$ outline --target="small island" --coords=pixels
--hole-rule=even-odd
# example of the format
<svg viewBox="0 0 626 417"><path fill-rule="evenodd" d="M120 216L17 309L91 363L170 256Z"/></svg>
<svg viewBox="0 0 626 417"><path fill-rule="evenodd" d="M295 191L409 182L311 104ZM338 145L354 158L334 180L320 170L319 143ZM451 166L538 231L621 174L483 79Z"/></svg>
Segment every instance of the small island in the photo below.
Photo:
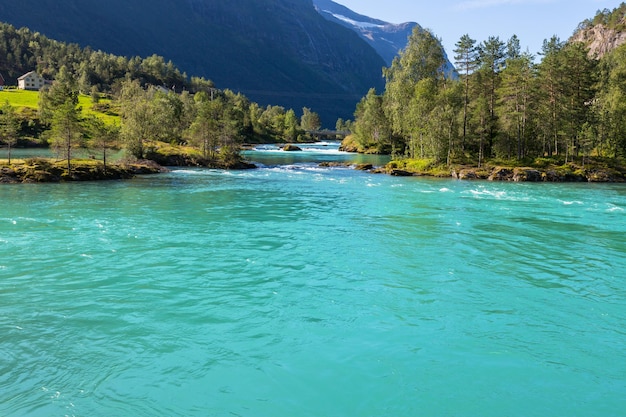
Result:
<svg viewBox="0 0 626 417"><path fill-rule="evenodd" d="M64 161L57 161L45 158L31 158L24 160L17 160L10 164L0 164L0 184L15 183L31 183L54 182L112 180L129 179L136 176L166 172L167 169L150 160L136 161L132 163L118 163L105 166L99 162L91 160L72 160L72 171L68 171Z"/></svg>

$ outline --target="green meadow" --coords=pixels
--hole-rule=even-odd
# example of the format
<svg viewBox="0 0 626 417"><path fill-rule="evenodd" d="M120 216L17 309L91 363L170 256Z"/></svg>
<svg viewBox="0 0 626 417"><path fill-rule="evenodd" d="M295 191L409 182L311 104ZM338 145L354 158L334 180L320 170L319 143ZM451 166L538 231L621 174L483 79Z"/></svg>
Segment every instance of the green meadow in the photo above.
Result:
<svg viewBox="0 0 626 417"><path fill-rule="evenodd" d="M119 124L119 116L113 102L109 99L102 99L95 105L90 96L81 94L79 97L79 107L81 107L84 115L94 114L108 124ZM39 93L36 91L30 91L14 89L5 89L0 92L0 104L7 101L13 106L19 108L27 108L38 109Z"/></svg>

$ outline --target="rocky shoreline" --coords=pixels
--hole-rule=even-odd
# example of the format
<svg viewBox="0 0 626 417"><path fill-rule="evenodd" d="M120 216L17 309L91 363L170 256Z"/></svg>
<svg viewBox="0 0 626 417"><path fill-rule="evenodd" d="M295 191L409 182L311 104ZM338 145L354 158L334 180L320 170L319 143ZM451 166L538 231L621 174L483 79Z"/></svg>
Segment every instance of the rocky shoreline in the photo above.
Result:
<svg viewBox="0 0 626 417"><path fill-rule="evenodd" d="M450 177L461 180L480 180L514 182L583 182L606 183L622 183L626 182L626 172L610 168L594 168L586 169L573 167L557 167L544 169L540 169L529 167L495 167L485 168L467 167L452 169L449 176ZM374 169L374 172L384 173L396 176L433 176L445 178L448 175L434 175L427 173L418 173L400 169L386 168Z"/></svg>
<svg viewBox="0 0 626 417"><path fill-rule="evenodd" d="M626 170L610 168L581 168L574 165L568 166L553 167L542 169L527 167L486 167L482 168L472 167L457 167L445 173L415 172L404 169L399 169L392 166L374 167L370 164L356 164L341 162L323 162L318 165L324 167L350 167L356 170L367 171L373 173L407 177L416 176L447 178L452 178L460 180L476 180L518 182L582 182L605 183L626 183Z"/></svg>
<svg viewBox="0 0 626 417"><path fill-rule="evenodd" d="M377 174L385 174L395 176L417 176L447 178L462 180L476 180L518 182L581 182L604 183L626 183L626 169L602 167L582 168L572 164L568 165L541 169L530 167L457 167L445 172L418 172L397 168L392 165L377 167L370 164L355 164L347 162L323 162L318 165L324 167L346 167ZM65 162L41 158L33 158L22 163L7 165L0 165L0 183L31 183L93 181L130 179L138 175L146 175L167 172L167 168L152 160L143 160L130 163L113 164L105 166L95 161L73 161L71 173L69 173ZM203 166L193 161L170 158L168 166ZM254 169L254 165L242 161L238 166L228 167L232 169Z"/></svg>

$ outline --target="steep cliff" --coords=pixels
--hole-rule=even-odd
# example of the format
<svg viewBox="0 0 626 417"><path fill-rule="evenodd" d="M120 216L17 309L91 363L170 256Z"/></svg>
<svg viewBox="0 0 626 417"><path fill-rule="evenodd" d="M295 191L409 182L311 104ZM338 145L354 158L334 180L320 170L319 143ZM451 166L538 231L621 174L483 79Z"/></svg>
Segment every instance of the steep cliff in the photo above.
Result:
<svg viewBox="0 0 626 417"><path fill-rule="evenodd" d="M626 32L622 32L615 29L611 29L601 24L596 26L584 29L577 32L570 38L569 42L583 42L589 49L589 55L595 58L601 58L605 55L626 42Z"/></svg>
<svg viewBox="0 0 626 417"><path fill-rule="evenodd" d="M575 33L569 40L569 42L583 42L589 49L589 56L599 59L626 42L626 4L623 3L615 9L611 10L606 9L598 12L594 18L586 20L579 25Z"/></svg>

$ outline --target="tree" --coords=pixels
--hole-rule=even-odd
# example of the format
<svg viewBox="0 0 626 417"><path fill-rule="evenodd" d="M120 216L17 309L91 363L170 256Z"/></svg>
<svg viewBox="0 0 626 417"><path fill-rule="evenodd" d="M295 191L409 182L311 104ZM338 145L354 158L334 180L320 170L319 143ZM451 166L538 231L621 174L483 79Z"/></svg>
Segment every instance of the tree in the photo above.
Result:
<svg viewBox="0 0 626 417"><path fill-rule="evenodd" d="M357 108L355 114L355 121L353 127L355 140L363 150L373 149L378 153L390 152L394 154L395 150L392 146L391 136L391 128L384 112L383 103L383 97L377 94L375 89L372 88L364 98L357 104Z"/></svg>
<svg viewBox="0 0 626 417"><path fill-rule="evenodd" d="M514 154L517 159L522 159L526 154L528 150L529 129L532 103L534 102L535 68L533 63L534 57L528 53L518 54L520 48L511 48L511 42L509 42L509 51L505 69L501 72L501 82L497 92L499 97L498 116L505 140L496 151L510 159Z"/></svg>
<svg viewBox="0 0 626 417"><path fill-rule="evenodd" d="M117 141L119 137L119 127L115 125L108 125L98 117L93 115L91 115L86 119L87 131L90 137L90 146L95 149L101 152L103 163L103 168L105 175L107 170L107 153Z"/></svg>
<svg viewBox="0 0 626 417"><path fill-rule="evenodd" d="M179 142L182 136L182 132L189 126L184 126L184 105L179 95L171 91L167 92L163 92L158 90L150 89L147 93L147 98L149 102L149 106L152 107L152 114L155 124L160 127L154 131L154 135L151 139L159 140L167 143L174 142Z"/></svg>
<svg viewBox="0 0 626 417"><path fill-rule="evenodd" d="M467 135L468 115L470 84L470 76L478 67L479 63L478 50L476 46L476 41L467 34L464 34L455 45L455 63L461 72L461 77L464 84L463 120L462 148L464 148Z"/></svg>
<svg viewBox="0 0 626 417"><path fill-rule="evenodd" d="M284 137L287 142L295 142L302 131L299 128L300 123L294 110L290 109L285 113L284 122Z"/></svg>
<svg viewBox="0 0 626 417"><path fill-rule="evenodd" d="M435 120L439 127L436 138L435 158L438 160L445 158L447 166L451 165L453 156L456 152L454 143L458 141L458 113L463 106L464 90L463 86L458 82L451 80L443 84L439 91L434 111L435 117L432 119Z"/></svg>
<svg viewBox="0 0 626 417"><path fill-rule="evenodd" d="M66 159L68 174L71 175L72 171L71 161L73 149L77 146L81 144L83 135L82 128L80 124L80 110L78 107L78 89L76 79L64 65L60 69L56 79L49 89L40 90L40 111L42 118L51 124L51 130L50 134L52 145L58 152L62 156Z"/></svg>
<svg viewBox="0 0 626 417"><path fill-rule="evenodd" d="M542 61L538 67L538 79L540 96L539 101L538 126L540 135L544 138L543 153L550 155L559 155L560 149L560 141L562 133L562 119L561 115L564 103L561 81L565 69L563 68L560 53L564 46L558 37L554 36L549 40L544 40L541 54L543 57Z"/></svg>
<svg viewBox="0 0 626 417"><path fill-rule="evenodd" d="M384 108L392 129L392 133L398 135L408 141L409 156L416 157L418 148L420 156L424 154L424 134L430 113L434 105L431 100L436 94L441 82L445 79L444 74L445 54L439 40L429 31L416 27L409 39L408 45L393 62L391 66L383 70L386 81L386 90L384 96Z"/></svg>
<svg viewBox="0 0 626 417"><path fill-rule="evenodd" d="M579 136L585 124L589 121L591 104L595 95L595 61L589 58L588 49L581 43L566 44L561 52L564 70L562 74L562 89L564 100L564 126L567 143L566 150L566 163L571 157L577 157L580 147Z"/></svg>
<svg viewBox="0 0 626 417"><path fill-rule="evenodd" d="M67 102L70 102L75 108L78 104L78 85L76 79L66 67L62 66L59 71L55 80L49 88L45 88L40 91L39 98L39 110L41 118L46 122L52 121L54 111Z"/></svg>
<svg viewBox="0 0 626 417"><path fill-rule="evenodd" d="M600 64L599 90L593 106L598 119L599 130L598 135L600 139L599 148L599 153L615 157L626 153L626 100L623 99L626 95L626 45L622 45L603 58Z"/></svg>
<svg viewBox="0 0 626 417"><path fill-rule="evenodd" d="M147 141L152 140L156 137L160 127L156 116L154 107L151 102L148 92L142 89L138 81L134 80L127 80L122 84L121 99L121 129L120 133L126 147L127 152L132 156L139 159L143 159L145 152L144 146Z"/></svg>
<svg viewBox="0 0 626 417"><path fill-rule="evenodd" d="M16 115L14 107L11 106L7 99L0 109L0 138L7 146L8 164L11 164L11 148L17 143L19 128L19 121Z"/></svg>
<svg viewBox="0 0 626 417"><path fill-rule="evenodd" d="M488 117L482 120L483 125L482 128L486 134L487 144L487 155L491 157L491 152L496 138L497 130L497 116L496 112L497 90L500 79L498 74L502 71L505 57L505 44L497 37L490 37L479 46L480 68L482 82L480 87L481 93L485 95L488 106Z"/></svg>
<svg viewBox="0 0 626 417"><path fill-rule="evenodd" d="M79 111L70 99L55 108L53 114L51 124L51 140L53 147L57 150L58 154L66 158L68 174L72 174L72 167L71 162L73 149L80 145L83 133L79 120Z"/></svg>
<svg viewBox="0 0 626 417"><path fill-rule="evenodd" d="M196 94L194 98L196 105L196 116L188 131L193 146L201 150L204 159L214 161L217 155L220 124L223 112L223 103L221 98L211 101L206 93L202 92Z"/></svg>
<svg viewBox="0 0 626 417"><path fill-rule="evenodd" d="M311 111L311 109L305 107L301 110L303 110L303 114L301 118L301 126L302 130L309 131L316 131L320 129L321 125L321 121L317 113Z"/></svg>

